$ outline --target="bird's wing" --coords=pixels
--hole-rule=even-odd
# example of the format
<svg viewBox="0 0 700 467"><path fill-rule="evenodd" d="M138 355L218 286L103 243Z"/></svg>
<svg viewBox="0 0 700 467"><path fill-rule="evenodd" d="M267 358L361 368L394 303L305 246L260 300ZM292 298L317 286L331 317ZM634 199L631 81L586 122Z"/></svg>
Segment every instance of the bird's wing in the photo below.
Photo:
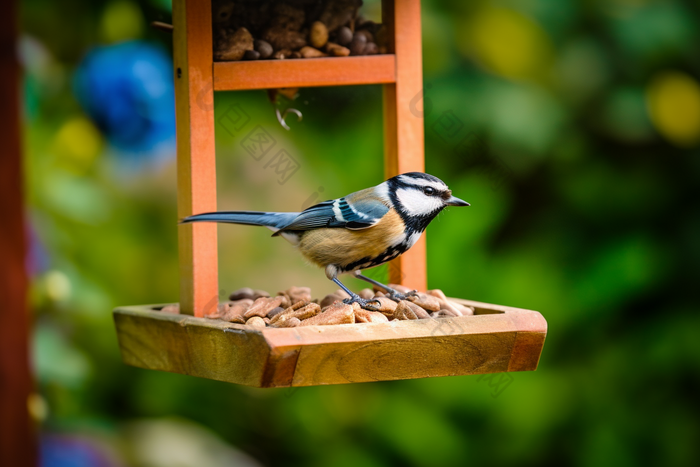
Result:
<svg viewBox="0 0 700 467"><path fill-rule="evenodd" d="M322 202L307 209L299 214L290 224L281 229L286 231L297 230L309 230L317 228L344 228L352 230L358 230L371 227L378 223L390 209L380 200L363 197L354 202L348 202L348 197Z"/></svg>

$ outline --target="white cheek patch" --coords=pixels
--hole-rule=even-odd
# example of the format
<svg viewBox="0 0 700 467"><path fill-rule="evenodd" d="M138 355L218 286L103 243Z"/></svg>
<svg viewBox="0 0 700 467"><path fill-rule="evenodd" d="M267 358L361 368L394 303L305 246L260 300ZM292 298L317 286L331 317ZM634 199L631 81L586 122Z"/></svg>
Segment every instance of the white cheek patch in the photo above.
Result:
<svg viewBox="0 0 700 467"><path fill-rule="evenodd" d="M401 188L396 191L397 197L402 206L407 213L414 216L421 216L428 215L437 211L444 206L440 198L433 196L428 196L416 189L409 189Z"/></svg>

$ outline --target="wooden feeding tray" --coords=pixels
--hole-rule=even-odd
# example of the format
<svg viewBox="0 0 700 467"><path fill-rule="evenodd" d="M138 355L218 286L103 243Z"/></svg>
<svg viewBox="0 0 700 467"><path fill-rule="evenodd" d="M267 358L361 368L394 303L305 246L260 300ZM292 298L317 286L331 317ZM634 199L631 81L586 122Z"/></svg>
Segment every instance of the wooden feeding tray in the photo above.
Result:
<svg viewBox="0 0 700 467"><path fill-rule="evenodd" d="M245 325L156 311L162 306L139 306L117 308L114 313L124 363L147 369L167 371L257 387L280 387L337 384L516 371L531 371L536 369L546 334L546 322L539 312L463 300L451 299L475 308L475 315L462 317L321 326L255 329Z"/></svg>
<svg viewBox="0 0 700 467"><path fill-rule="evenodd" d="M547 323L538 312L462 300L455 300L476 309L473 316L405 321L263 329L202 318L218 306L217 230L214 224L198 223L179 225L180 315L159 312L159 306L120 307L113 311L123 362L137 367L174 372L259 387L303 386L512 371L531 371L537 368L546 333ZM382 21L389 31L388 53L383 55L241 62L213 62L211 0L173 0L173 27L177 136L178 192L178 218L216 210L214 91L365 84L382 84L384 88L384 165L386 178L405 172L424 171L424 118L411 109L410 103L422 94L420 0L383 0ZM389 282L420 290L427 290L425 234L411 249L390 264Z"/></svg>

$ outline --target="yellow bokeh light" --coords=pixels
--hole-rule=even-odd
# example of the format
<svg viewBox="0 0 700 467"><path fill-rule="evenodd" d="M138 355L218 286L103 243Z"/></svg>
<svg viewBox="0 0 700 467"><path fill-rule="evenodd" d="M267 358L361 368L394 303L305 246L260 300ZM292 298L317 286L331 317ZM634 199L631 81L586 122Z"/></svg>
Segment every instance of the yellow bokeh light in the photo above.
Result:
<svg viewBox="0 0 700 467"><path fill-rule="evenodd" d="M545 76L551 62L552 50L549 38L540 26L530 18L516 11L498 7L486 7L475 14L465 26L458 41L460 48L468 54L474 55L490 71L508 78L519 79L527 78L534 79Z"/></svg>
<svg viewBox="0 0 700 467"><path fill-rule="evenodd" d="M103 143L101 134L97 128L88 120L82 117L77 117L69 120L62 125L55 137L54 142L54 148L61 162L75 173L82 174L91 166L96 158L101 152Z"/></svg>
<svg viewBox="0 0 700 467"><path fill-rule="evenodd" d="M101 32L103 37L108 43L112 43L135 39L142 37L145 27L143 14L138 4L128 0L118 0L108 4L103 13L101 20Z"/></svg>
<svg viewBox="0 0 700 467"><path fill-rule="evenodd" d="M655 76L648 85L646 91L646 100L651 120L659 133L672 143L678 146L685 147L697 145L700 140L700 85L691 77L683 73L675 71L667 71Z"/></svg>

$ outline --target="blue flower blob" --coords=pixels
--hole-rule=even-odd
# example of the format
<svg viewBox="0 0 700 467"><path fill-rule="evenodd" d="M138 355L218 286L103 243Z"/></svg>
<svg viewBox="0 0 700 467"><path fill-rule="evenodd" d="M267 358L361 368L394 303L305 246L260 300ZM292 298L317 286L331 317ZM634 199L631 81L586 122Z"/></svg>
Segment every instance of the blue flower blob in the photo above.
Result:
<svg viewBox="0 0 700 467"><path fill-rule="evenodd" d="M77 69L74 81L74 90L80 104L102 132L118 155L132 159L146 161L174 155L175 125L174 85L171 58L160 48L141 40L98 47L89 52Z"/></svg>

